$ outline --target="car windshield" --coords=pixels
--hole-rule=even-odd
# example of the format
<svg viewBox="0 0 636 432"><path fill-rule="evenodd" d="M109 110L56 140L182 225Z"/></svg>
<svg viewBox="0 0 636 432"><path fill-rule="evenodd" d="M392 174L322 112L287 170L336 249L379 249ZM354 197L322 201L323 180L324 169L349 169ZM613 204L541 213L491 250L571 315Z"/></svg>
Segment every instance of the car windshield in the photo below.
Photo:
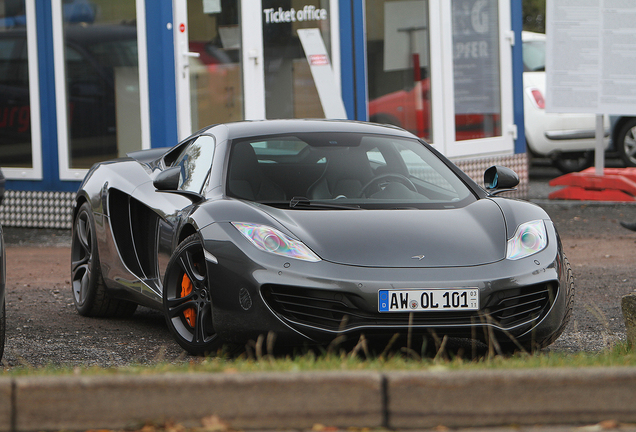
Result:
<svg viewBox="0 0 636 432"><path fill-rule="evenodd" d="M523 44L523 55L524 71L545 71L545 41L540 40L524 41Z"/></svg>
<svg viewBox="0 0 636 432"><path fill-rule="evenodd" d="M227 194L232 197L253 201L275 206L299 209L325 209L459 207L476 198L469 187L437 156L418 140L386 135L366 135L354 133L309 133L279 136L268 136L233 141L227 176Z"/></svg>

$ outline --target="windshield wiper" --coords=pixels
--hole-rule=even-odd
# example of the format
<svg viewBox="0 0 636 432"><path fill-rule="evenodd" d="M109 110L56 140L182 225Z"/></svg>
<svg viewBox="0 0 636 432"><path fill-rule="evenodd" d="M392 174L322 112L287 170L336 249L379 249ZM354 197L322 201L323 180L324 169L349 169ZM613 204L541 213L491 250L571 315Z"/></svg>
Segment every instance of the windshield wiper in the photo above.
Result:
<svg viewBox="0 0 636 432"><path fill-rule="evenodd" d="M361 207L357 205L335 204L311 201L311 200L305 197L294 196L289 203L289 208L306 208L329 209L361 210Z"/></svg>

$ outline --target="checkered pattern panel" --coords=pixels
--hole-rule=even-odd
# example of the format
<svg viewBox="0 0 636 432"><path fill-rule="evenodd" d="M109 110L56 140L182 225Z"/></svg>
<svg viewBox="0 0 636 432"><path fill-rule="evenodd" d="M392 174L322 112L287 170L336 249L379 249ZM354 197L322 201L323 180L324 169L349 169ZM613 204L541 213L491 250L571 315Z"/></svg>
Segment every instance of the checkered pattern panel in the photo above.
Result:
<svg viewBox="0 0 636 432"><path fill-rule="evenodd" d="M527 199L529 191L529 161L526 153L496 157L491 157L476 159L464 159L452 160L455 164L480 185L483 186L483 177L485 170L494 165L505 166L513 170L518 174L520 181L516 191L512 192L505 192L500 196L523 199Z"/></svg>
<svg viewBox="0 0 636 432"><path fill-rule="evenodd" d="M21 227L42 228L70 229L72 226L72 218L73 200L75 193L69 192L16 191L9 190L5 191L4 199L0 208L0 223L4 226Z"/></svg>

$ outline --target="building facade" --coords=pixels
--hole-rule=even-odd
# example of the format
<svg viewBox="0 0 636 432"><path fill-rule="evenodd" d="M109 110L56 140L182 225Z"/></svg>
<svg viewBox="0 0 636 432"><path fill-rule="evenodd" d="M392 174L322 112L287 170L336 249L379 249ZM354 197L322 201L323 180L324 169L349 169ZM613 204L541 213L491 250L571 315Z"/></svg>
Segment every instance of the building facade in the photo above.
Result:
<svg viewBox="0 0 636 432"><path fill-rule="evenodd" d="M5 200L0 209L0 223L10 226L69 228L73 194L93 163L126 155L131 150L171 146L206 125L237 120L273 118L344 118L400 125L428 141L477 180L493 162L514 168L522 179L521 196L528 182L523 125L521 42L521 2L505 0L0 0L0 165L7 179Z"/></svg>

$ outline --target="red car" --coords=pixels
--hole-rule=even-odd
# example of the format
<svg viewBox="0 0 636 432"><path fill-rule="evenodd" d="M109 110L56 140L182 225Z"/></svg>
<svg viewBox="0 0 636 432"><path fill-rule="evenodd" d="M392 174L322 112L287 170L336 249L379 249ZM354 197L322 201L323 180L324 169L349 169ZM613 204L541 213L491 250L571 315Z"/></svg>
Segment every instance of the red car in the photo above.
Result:
<svg viewBox="0 0 636 432"><path fill-rule="evenodd" d="M410 89L398 91L384 95L370 101L368 106L370 122L395 125L405 129L428 141L431 141L430 79L426 78L421 81L421 100L417 100L417 85ZM501 135L500 118L499 114L457 114L455 118L456 132L456 140L458 141L496 136Z"/></svg>

